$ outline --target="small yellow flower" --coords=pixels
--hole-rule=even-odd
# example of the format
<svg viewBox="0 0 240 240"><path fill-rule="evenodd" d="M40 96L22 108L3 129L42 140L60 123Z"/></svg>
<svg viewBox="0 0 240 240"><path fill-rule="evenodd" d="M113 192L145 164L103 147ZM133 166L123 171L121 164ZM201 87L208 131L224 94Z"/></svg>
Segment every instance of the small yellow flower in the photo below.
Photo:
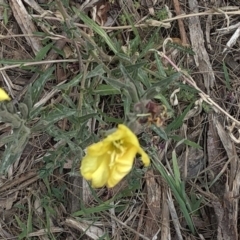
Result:
<svg viewBox="0 0 240 240"><path fill-rule="evenodd" d="M138 140L136 136L129 128L122 124L119 124L117 130L108 136L103 140L88 147L86 156L82 160L80 170L83 177L87 180L91 180L92 186L95 188L99 188L105 186L105 185L110 188L115 186L118 183L131 171L134 159L137 153L141 155L143 164L147 167L150 163L149 158L145 151L141 148Z"/></svg>
<svg viewBox="0 0 240 240"><path fill-rule="evenodd" d="M1 88L0 89L0 101L9 100L10 100L10 98L6 92Z"/></svg>

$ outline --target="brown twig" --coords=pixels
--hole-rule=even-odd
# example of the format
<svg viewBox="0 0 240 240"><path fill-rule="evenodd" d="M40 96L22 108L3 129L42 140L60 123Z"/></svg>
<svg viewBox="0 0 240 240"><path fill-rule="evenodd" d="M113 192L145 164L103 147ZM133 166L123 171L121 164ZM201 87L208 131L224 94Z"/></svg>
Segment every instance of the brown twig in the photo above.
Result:
<svg viewBox="0 0 240 240"><path fill-rule="evenodd" d="M188 45L188 41L186 33L184 26L184 24L182 19L178 19L177 22L178 20L178 24L181 38L182 42L182 44L183 46ZM180 7L179 2L178 0L173 0L174 8L177 16L180 15L181 15L181 11Z"/></svg>
<svg viewBox="0 0 240 240"><path fill-rule="evenodd" d="M158 26L168 27L168 25L164 25L163 23L169 23L179 19L184 19L189 18L195 16L217 15L225 15L225 14L233 16L238 15L240 14L240 10L234 11L224 11L224 13L214 11L212 9L202 12L186 14L182 14L174 17L173 18L169 18L162 21L154 21L158 23ZM133 28L132 25L125 25L123 26L111 26L113 27L105 26L101 26L102 29L111 30L118 30L127 29L131 31L132 31ZM35 18L45 19L50 20L62 21L63 20L57 17L50 17L46 16L42 17L41 15L34 14L30 15ZM144 27L148 27L152 25L149 23L144 23L142 24L138 24L134 25L134 27L139 28ZM75 23L74 21L74 25L80 27L89 28L91 27L85 24Z"/></svg>

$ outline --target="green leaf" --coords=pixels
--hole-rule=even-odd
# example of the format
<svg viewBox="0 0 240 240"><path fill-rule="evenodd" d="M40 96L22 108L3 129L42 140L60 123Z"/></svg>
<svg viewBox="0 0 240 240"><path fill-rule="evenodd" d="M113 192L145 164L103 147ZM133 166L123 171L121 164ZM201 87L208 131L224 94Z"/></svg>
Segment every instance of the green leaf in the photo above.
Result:
<svg viewBox="0 0 240 240"><path fill-rule="evenodd" d="M6 26L9 20L9 16L8 18L9 15L8 14L9 8L5 6L4 9L3 15L4 25Z"/></svg>
<svg viewBox="0 0 240 240"><path fill-rule="evenodd" d="M141 68L139 68L137 74L137 78L147 89L151 87L151 81L150 83L149 78L145 70Z"/></svg>
<svg viewBox="0 0 240 240"><path fill-rule="evenodd" d="M105 31L99 26L91 19L86 15L82 12L77 9L78 8L73 7L74 12L79 16L81 20L98 34L102 37L112 51L116 54L118 52L114 44Z"/></svg>
<svg viewBox="0 0 240 240"><path fill-rule="evenodd" d="M35 82L32 86L31 90L31 94L33 103L34 104L38 101L44 87L46 82L49 80L55 68L56 67L50 67L52 68L48 68L44 73L43 72L40 76Z"/></svg>
<svg viewBox="0 0 240 240"><path fill-rule="evenodd" d="M94 118L96 118L99 122L100 120L98 117L97 113L88 113L90 114L85 114L82 116L81 117L77 116L71 117L70 121L76 124L81 125L89 120L89 119Z"/></svg>
<svg viewBox="0 0 240 240"><path fill-rule="evenodd" d="M136 69L140 69L148 63L147 61L142 61L140 62L135 64L127 65L124 66L126 72L128 72L130 74L136 70ZM119 67L116 68L111 71L112 75L116 76L117 77L121 76L122 75L121 73L121 69L120 71Z"/></svg>
<svg viewBox="0 0 240 240"><path fill-rule="evenodd" d="M10 143L9 141L4 152L1 158L0 167L0 174L4 174L7 170L11 164L18 160L22 153L25 147L28 142L30 135L30 129L25 126L22 123L21 126L17 129L13 129L13 133L12 134L14 137Z"/></svg>
<svg viewBox="0 0 240 240"><path fill-rule="evenodd" d="M203 200L203 197L202 196L198 196L194 193L190 193L190 195L191 207L194 212L198 211L200 208L200 206Z"/></svg>
<svg viewBox="0 0 240 240"><path fill-rule="evenodd" d="M171 75L171 76L161 80L154 84L149 88L148 88L143 96L144 99L150 99L155 97L161 91L162 91L167 88L169 84L170 84L174 81L178 79L181 75L180 73L175 73Z"/></svg>
<svg viewBox="0 0 240 240"><path fill-rule="evenodd" d="M120 91L117 89L109 85L103 84L101 84L97 86L95 90L93 90L94 95L95 94L98 94L102 96L106 96L120 94Z"/></svg>
<svg viewBox="0 0 240 240"><path fill-rule="evenodd" d="M98 206L90 208L86 208L80 211L78 211L72 214L75 217L87 215L87 216L94 213L99 213L110 209L116 207L113 205L109 205L111 204L102 203L104 204L101 204Z"/></svg>
<svg viewBox="0 0 240 240"><path fill-rule="evenodd" d="M166 133L163 128L159 127L159 129L157 126L153 125L151 125L151 129L163 139L166 141L168 140L168 137Z"/></svg>
<svg viewBox="0 0 240 240"><path fill-rule="evenodd" d="M225 63L225 61L223 61L223 67L224 75L226 83L226 86L229 91L231 90L230 81L230 79L227 67Z"/></svg>
<svg viewBox="0 0 240 240"><path fill-rule="evenodd" d="M127 19L131 26L134 34L135 34L135 38L134 39L130 41L130 49L134 52L136 52L138 49L139 45L141 42L141 38L139 34L138 30L135 26L134 22L131 17L133 16L129 14L128 13L123 7L123 13L126 19Z"/></svg>
<svg viewBox="0 0 240 240"><path fill-rule="evenodd" d="M127 87L125 82L120 81L122 80L113 79L115 78L110 78L103 76L102 75L102 79L103 79L110 85L117 90L121 91L122 93L123 89L125 89Z"/></svg>
<svg viewBox="0 0 240 240"><path fill-rule="evenodd" d="M165 131L168 133L172 131L173 130L175 130L182 126L183 122L184 119L187 114L190 110L193 104L192 102L190 105L189 103L189 105L180 116L175 119L166 127Z"/></svg>
<svg viewBox="0 0 240 240"><path fill-rule="evenodd" d="M168 76L166 74L164 68L160 59L159 60L159 56L157 52L154 52L154 54L156 61L158 72L160 77L165 78Z"/></svg>
<svg viewBox="0 0 240 240"><path fill-rule="evenodd" d="M157 99L161 101L161 103L165 105L167 109L170 113L173 113L174 111L172 107L167 100L165 96L166 94L159 93L159 95L158 93L155 97L154 95L154 99Z"/></svg>
<svg viewBox="0 0 240 240"><path fill-rule="evenodd" d="M160 42L160 36L159 32L161 27L157 27L159 28L155 28L154 32L153 33L152 35L151 33L151 37L144 46L142 46L142 42L141 40L141 45L139 59L146 57L147 53L148 55L149 50L155 48L157 44L158 46Z"/></svg>
<svg viewBox="0 0 240 240"><path fill-rule="evenodd" d="M88 72L86 76L86 79L92 78L98 76L102 76L105 72L102 66L101 65L97 65L94 69Z"/></svg>
<svg viewBox="0 0 240 240"><path fill-rule="evenodd" d="M8 59L0 59L0 64L12 65L19 64L23 64L33 62L33 60L25 59L18 60Z"/></svg>
<svg viewBox="0 0 240 240"><path fill-rule="evenodd" d="M28 234L32 232L33 230L32 213L33 214L31 207L29 206L28 214L27 223L27 232Z"/></svg>
<svg viewBox="0 0 240 240"><path fill-rule="evenodd" d="M187 205L189 205L188 202L188 200L185 192L184 185L181 185L183 184L175 181L177 181L173 176L169 174L163 165L160 161L155 161L154 159L153 163L154 165L163 177L164 179L167 183L172 191L177 203L178 203L185 219L192 233L195 234L195 228L190 215L191 213L191 211L189 211Z"/></svg>
<svg viewBox="0 0 240 240"><path fill-rule="evenodd" d="M135 103L139 102L139 95L142 95L143 91L143 89L141 85L136 80L134 81L130 74L127 71L125 67L121 64L120 65L120 69L122 73L127 86L128 86L128 90L132 98Z"/></svg>
<svg viewBox="0 0 240 240"><path fill-rule="evenodd" d="M51 48L52 50L52 48L54 44L54 42L52 42L48 44L42 48L41 49L37 54L35 57L35 61L39 61L45 58L46 56L46 55Z"/></svg>
<svg viewBox="0 0 240 240"><path fill-rule="evenodd" d="M32 111L31 110L33 106L32 93L31 95L32 91L32 84L29 84L28 89L24 97L23 101L24 105L25 103L28 109L28 111Z"/></svg>
<svg viewBox="0 0 240 240"><path fill-rule="evenodd" d="M51 109L47 109L42 115L41 120L52 124L62 119L66 118L75 114L77 114L77 110L74 110L67 107L63 105L58 104L57 106L54 106L54 108L50 110Z"/></svg>
<svg viewBox="0 0 240 240"><path fill-rule="evenodd" d="M56 87L56 88L61 90L65 90L65 91L71 88L71 87L78 86L80 81L81 81L83 76L82 73L77 74L71 81L70 81L65 84L63 84L59 86Z"/></svg>
<svg viewBox="0 0 240 240"><path fill-rule="evenodd" d="M63 50L58 48L54 45L53 44L52 48L54 51L64 58L66 58L65 54Z"/></svg>
<svg viewBox="0 0 240 240"><path fill-rule="evenodd" d="M115 55L119 57L118 58L124 62L127 62L125 63L129 64L131 63L131 59L130 58L127 54L123 53L118 53Z"/></svg>
<svg viewBox="0 0 240 240"><path fill-rule="evenodd" d="M20 219L16 214L15 217L15 218L18 224L20 229L21 229L21 233L18 235L18 239L20 240L26 238L27 236L27 227Z"/></svg>
<svg viewBox="0 0 240 240"><path fill-rule="evenodd" d="M178 189L179 187L179 192L181 189L181 185L180 187L181 181L180 172L178 164L175 150L173 150L172 155L173 169L175 182Z"/></svg>
<svg viewBox="0 0 240 240"><path fill-rule="evenodd" d="M179 142L183 140L183 143L194 148L201 149L203 148L198 144L187 139L184 139L183 137L175 135L169 135L168 137L176 141L177 142Z"/></svg>
<svg viewBox="0 0 240 240"><path fill-rule="evenodd" d="M76 107L75 103L74 103L72 98L68 95L64 93L62 95L63 98L70 108L75 109Z"/></svg>

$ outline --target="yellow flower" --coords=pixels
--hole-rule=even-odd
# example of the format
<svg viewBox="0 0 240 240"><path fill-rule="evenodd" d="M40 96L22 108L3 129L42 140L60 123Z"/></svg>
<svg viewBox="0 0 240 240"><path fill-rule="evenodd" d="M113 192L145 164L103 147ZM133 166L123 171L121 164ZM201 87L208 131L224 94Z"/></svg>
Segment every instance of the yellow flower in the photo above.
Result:
<svg viewBox="0 0 240 240"><path fill-rule="evenodd" d="M150 163L149 158L145 151L141 148L138 140L136 136L129 128L122 124L119 124L117 130L108 136L103 140L88 147L86 156L82 160L80 170L83 177L87 180L91 180L92 187L97 188L103 187L105 185L110 188L115 186L118 183L131 171L134 159L137 153L141 155L143 164L147 167Z"/></svg>
<svg viewBox="0 0 240 240"><path fill-rule="evenodd" d="M9 100L10 100L10 98L6 92L1 88L0 89L0 101Z"/></svg>

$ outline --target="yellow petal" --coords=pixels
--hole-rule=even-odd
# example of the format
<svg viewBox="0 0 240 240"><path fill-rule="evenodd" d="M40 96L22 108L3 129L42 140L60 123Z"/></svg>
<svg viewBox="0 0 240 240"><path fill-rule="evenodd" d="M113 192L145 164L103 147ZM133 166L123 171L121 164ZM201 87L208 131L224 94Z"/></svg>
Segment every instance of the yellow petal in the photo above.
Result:
<svg viewBox="0 0 240 240"><path fill-rule="evenodd" d="M9 100L11 100L7 93L1 88L0 89L0 101Z"/></svg>
<svg viewBox="0 0 240 240"><path fill-rule="evenodd" d="M139 146L138 152L141 156L142 161L145 167L149 166L150 162L150 160L146 152L140 147Z"/></svg>
<svg viewBox="0 0 240 240"><path fill-rule="evenodd" d="M109 166L109 162L106 157L106 159L102 160L101 163L98 168L92 175L92 187L97 188L99 188L105 186L109 177L110 173Z"/></svg>
<svg viewBox="0 0 240 240"><path fill-rule="evenodd" d="M124 138L125 134L126 133L118 129L110 135L106 136L108 137L103 141L111 142L115 142L120 140Z"/></svg>
<svg viewBox="0 0 240 240"><path fill-rule="evenodd" d="M109 178L107 182L107 186L110 188L115 186L118 183L131 171L134 159L137 151L135 147L131 147L133 148L129 148L124 155L116 159L115 164L111 170L110 169L110 174Z"/></svg>
<svg viewBox="0 0 240 240"><path fill-rule="evenodd" d="M82 160L81 163L80 171L82 176L87 180L91 180L92 179L92 175L97 169L101 163L101 159L100 159L97 157L93 157L87 154Z"/></svg>
<svg viewBox="0 0 240 240"><path fill-rule="evenodd" d="M90 156L87 154L83 159L81 163L80 171L82 175L86 180L90 180L92 182L92 186L95 188L99 188L104 186L105 185L106 185L108 177L109 177L109 169L110 155L103 155L99 157L94 157Z"/></svg>
<svg viewBox="0 0 240 240"><path fill-rule="evenodd" d="M124 142L129 143L132 145L134 145L136 147L140 147L140 145L137 137L136 136L129 128L122 124L119 124L118 127L119 131L120 131L125 134L121 134L124 136L122 137Z"/></svg>
<svg viewBox="0 0 240 240"><path fill-rule="evenodd" d="M139 143L137 138L135 135L129 128L122 124L119 124L117 130L108 136L103 140L97 143L93 144L87 148L87 153L88 153L93 156L99 156L109 151L113 150L112 147L113 142L115 142L121 140L124 142L128 143L137 147L139 147Z"/></svg>
<svg viewBox="0 0 240 240"><path fill-rule="evenodd" d="M100 156L107 153L109 150L110 152L110 150L112 143L105 140L104 140L102 141L101 141L97 143L90 145L87 149L87 154L88 154L95 157Z"/></svg>
<svg viewBox="0 0 240 240"><path fill-rule="evenodd" d="M137 152L137 148L134 146L129 146L126 150L123 155L119 157L115 160L115 164L118 165L128 165L132 166L133 164L133 162Z"/></svg>

